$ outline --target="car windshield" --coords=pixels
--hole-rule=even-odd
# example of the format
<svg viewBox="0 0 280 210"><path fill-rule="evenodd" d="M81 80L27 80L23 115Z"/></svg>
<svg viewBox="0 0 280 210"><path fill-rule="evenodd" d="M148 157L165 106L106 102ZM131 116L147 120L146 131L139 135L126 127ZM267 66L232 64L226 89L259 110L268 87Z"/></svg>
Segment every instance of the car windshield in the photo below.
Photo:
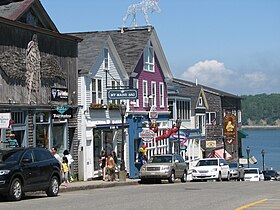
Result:
<svg viewBox="0 0 280 210"><path fill-rule="evenodd" d="M214 159L216 160L199 160L199 161L196 166L213 166L213 165L217 166L218 164L218 160Z"/></svg>
<svg viewBox="0 0 280 210"><path fill-rule="evenodd" d="M238 163L229 163L229 167L232 168L237 168L238 167Z"/></svg>
<svg viewBox="0 0 280 210"><path fill-rule="evenodd" d="M156 156L152 157L149 161L149 163L172 163L172 156Z"/></svg>
<svg viewBox="0 0 280 210"><path fill-rule="evenodd" d="M258 174L258 170L256 169L246 169L243 171L247 174Z"/></svg>
<svg viewBox="0 0 280 210"><path fill-rule="evenodd" d="M22 150L10 150L8 151L4 150L0 150L0 163L15 162L19 161L19 159L22 153Z"/></svg>

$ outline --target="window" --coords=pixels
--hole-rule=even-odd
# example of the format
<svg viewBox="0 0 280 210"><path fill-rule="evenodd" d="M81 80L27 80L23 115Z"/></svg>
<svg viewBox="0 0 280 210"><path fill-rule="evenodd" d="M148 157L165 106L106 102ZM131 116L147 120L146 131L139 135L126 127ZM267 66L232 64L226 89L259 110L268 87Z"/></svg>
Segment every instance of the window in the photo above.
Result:
<svg viewBox="0 0 280 210"><path fill-rule="evenodd" d="M144 70L154 72L154 50L150 42L150 40L144 50Z"/></svg>
<svg viewBox="0 0 280 210"><path fill-rule="evenodd" d="M11 115L11 119L13 119L15 124L24 124L25 122L25 117L24 112L12 112Z"/></svg>
<svg viewBox="0 0 280 210"><path fill-rule="evenodd" d="M138 90L139 88L139 84L138 79L133 79L133 88ZM135 103L135 107L139 107L139 99L135 99L134 101Z"/></svg>
<svg viewBox="0 0 280 210"><path fill-rule="evenodd" d="M52 153L47 152L49 151L39 150L34 150L33 153L34 151L35 162L38 162L52 159L53 158L51 154Z"/></svg>
<svg viewBox="0 0 280 210"><path fill-rule="evenodd" d="M216 125L216 112L207 112L206 115L206 124L211 125L209 124Z"/></svg>
<svg viewBox="0 0 280 210"><path fill-rule="evenodd" d="M179 118L185 120L189 120L190 118L190 101L177 100L176 102L177 116L173 116L173 118Z"/></svg>
<svg viewBox="0 0 280 210"><path fill-rule="evenodd" d="M148 107L149 103L149 102L148 99L149 101L148 94L148 84L146 80L143 80L143 107Z"/></svg>
<svg viewBox="0 0 280 210"><path fill-rule="evenodd" d="M111 88L114 89L119 89L120 85L119 87L119 82L115 80L112 80L111 83ZM120 104L120 100L113 99L112 101L111 99L111 103L114 104Z"/></svg>
<svg viewBox="0 0 280 210"><path fill-rule="evenodd" d="M160 82L159 85L159 95L160 103L160 107L164 107L165 103L164 102L164 83Z"/></svg>
<svg viewBox="0 0 280 210"><path fill-rule="evenodd" d="M21 160L21 161L25 159L26 161L27 159L31 161L32 164L34 161L33 154L32 156L32 151L30 150L26 152L23 156Z"/></svg>
<svg viewBox="0 0 280 210"><path fill-rule="evenodd" d="M151 97L152 101L152 105L155 106L156 106L156 82L152 81L154 82L151 82L151 93L152 99Z"/></svg>
<svg viewBox="0 0 280 210"><path fill-rule="evenodd" d="M203 105L203 101L202 97L199 97L199 106L202 106Z"/></svg>
<svg viewBox="0 0 280 210"><path fill-rule="evenodd" d="M108 70L109 68L109 50L106 48L105 47L103 51L104 63L104 69Z"/></svg>
<svg viewBox="0 0 280 210"><path fill-rule="evenodd" d="M92 103L99 104L103 103L102 102L102 80L100 79L92 79Z"/></svg>

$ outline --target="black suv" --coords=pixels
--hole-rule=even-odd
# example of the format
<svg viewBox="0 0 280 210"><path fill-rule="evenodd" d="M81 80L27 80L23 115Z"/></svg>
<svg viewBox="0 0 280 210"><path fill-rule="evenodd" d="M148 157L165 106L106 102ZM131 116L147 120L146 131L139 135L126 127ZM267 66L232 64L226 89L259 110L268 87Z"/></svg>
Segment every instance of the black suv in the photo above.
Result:
<svg viewBox="0 0 280 210"><path fill-rule="evenodd" d="M47 149L41 148L36 148L30 147L28 148L17 148L0 150L0 195L7 196L11 200L20 200L25 192L38 191L42 190L46 192L48 196L57 196L59 191L59 187L61 183L60 164L58 160Z"/></svg>

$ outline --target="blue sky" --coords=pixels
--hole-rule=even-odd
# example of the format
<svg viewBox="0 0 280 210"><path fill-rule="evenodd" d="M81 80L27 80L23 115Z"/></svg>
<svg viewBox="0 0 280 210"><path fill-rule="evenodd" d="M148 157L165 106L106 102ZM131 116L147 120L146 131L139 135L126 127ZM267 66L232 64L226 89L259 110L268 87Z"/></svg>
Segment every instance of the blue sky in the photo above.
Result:
<svg viewBox="0 0 280 210"><path fill-rule="evenodd" d="M280 93L280 0L159 0L160 13L148 13L150 22L155 28L172 72L176 78L181 78L193 82L197 79L198 83L234 94L241 95L252 95L264 93ZM129 5L136 4L142 0L85 0L81 1L73 0L41 0L42 4L61 33L88 31L116 30L123 25L122 19L125 15ZM137 26L146 25L143 14L137 12ZM133 21L129 18L125 25L131 26Z"/></svg>

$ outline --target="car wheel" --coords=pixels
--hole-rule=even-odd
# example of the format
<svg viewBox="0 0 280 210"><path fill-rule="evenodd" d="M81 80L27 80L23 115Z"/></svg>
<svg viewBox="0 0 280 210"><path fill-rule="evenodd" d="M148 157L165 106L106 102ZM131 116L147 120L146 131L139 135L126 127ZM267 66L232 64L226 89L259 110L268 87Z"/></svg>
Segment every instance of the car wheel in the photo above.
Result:
<svg viewBox="0 0 280 210"><path fill-rule="evenodd" d="M187 181L187 172L185 170L181 179L181 183L182 181L183 183Z"/></svg>
<svg viewBox="0 0 280 210"><path fill-rule="evenodd" d="M22 189L22 184L19 178L14 178L10 186L8 198L10 199L8 200L19 201L21 199L23 194Z"/></svg>
<svg viewBox="0 0 280 210"><path fill-rule="evenodd" d="M53 196L57 196L59 191L59 182L57 177L55 176L53 176L50 182L48 189L47 188L46 193L47 195L52 197Z"/></svg>
<svg viewBox="0 0 280 210"><path fill-rule="evenodd" d="M230 175L229 172L226 180L229 181L230 181Z"/></svg>
<svg viewBox="0 0 280 210"><path fill-rule="evenodd" d="M220 172L217 179L217 181L221 182L222 181L222 177Z"/></svg>
<svg viewBox="0 0 280 210"><path fill-rule="evenodd" d="M170 176L168 180L169 183L174 183L175 181L175 175L174 171L172 171Z"/></svg>

